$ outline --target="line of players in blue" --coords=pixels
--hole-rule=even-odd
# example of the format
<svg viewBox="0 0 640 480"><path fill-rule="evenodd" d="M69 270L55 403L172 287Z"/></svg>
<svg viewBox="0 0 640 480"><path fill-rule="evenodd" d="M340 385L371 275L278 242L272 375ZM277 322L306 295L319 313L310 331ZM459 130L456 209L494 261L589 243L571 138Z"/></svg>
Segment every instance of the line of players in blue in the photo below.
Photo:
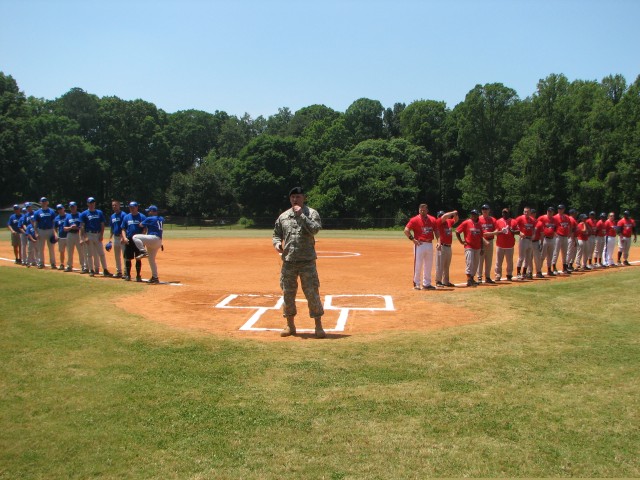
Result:
<svg viewBox="0 0 640 480"><path fill-rule="evenodd" d="M87 198L87 209L79 212L77 202L71 201L68 205L68 212L63 204L57 204L55 210L49 207L49 200L43 196L40 200L40 208L34 211L34 205L26 201L23 208L17 204L13 205L14 213L10 216L7 226L11 233L11 241L15 257L15 263L45 269L45 249L49 252L50 268L68 272L74 272L74 254L78 253L81 273L91 276L100 275L100 266L104 277L122 278L126 281L132 281L132 264L135 259L135 281L141 282L142 258L148 258L152 276L147 283L155 284L159 283L156 255L164 249L162 239L164 219L153 204L146 209L147 216L140 212L138 203L132 200L128 205L129 213L123 212L119 201L112 201L113 212L108 221L103 211L96 208L96 201L94 197ZM105 250L113 249L116 266L115 275L107 269ZM109 241L103 246L104 235L107 225L110 229ZM58 244L59 266L56 260L54 244Z"/></svg>

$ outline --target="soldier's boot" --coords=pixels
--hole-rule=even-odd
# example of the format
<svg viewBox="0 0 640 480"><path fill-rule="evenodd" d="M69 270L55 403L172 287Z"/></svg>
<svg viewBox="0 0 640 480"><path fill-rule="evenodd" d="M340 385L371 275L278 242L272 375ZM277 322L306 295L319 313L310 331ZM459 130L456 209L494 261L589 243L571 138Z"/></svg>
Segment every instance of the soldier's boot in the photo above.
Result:
<svg viewBox="0 0 640 480"><path fill-rule="evenodd" d="M280 336L282 337L286 337L297 334L296 333L296 329L294 321L294 317L287 317L287 326L280 332Z"/></svg>
<svg viewBox="0 0 640 480"><path fill-rule="evenodd" d="M321 339L326 338L326 334L322 326L322 322L321 317L316 317L315 320L315 337L319 339Z"/></svg>

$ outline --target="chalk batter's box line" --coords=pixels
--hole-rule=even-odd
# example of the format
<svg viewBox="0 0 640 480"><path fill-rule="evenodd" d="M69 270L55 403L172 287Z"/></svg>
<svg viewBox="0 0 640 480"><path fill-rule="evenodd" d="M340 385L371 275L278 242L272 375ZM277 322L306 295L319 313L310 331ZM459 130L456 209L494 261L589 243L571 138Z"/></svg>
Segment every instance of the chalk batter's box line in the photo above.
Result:
<svg viewBox="0 0 640 480"><path fill-rule="evenodd" d="M340 311L339 315L335 328L325 329L330 332L343 332L345 328L350 310L375 311L395 311L392 297L388 295L367 294L349 295L342 295L325 295L324 310L336 310ZM281 310L284 300L283 296L279 296L274 306L269 307L259 306L234 306L229 304L238 297L249 297L276 298L276 296L272 295L242 294L230 294L223 300L217 304L214 308L239 309L257 309L246 323L238 329L241 331L279 331L279 329L259 327L254 327L264 313L270 310ZM338 307L332 305L333 299L339 297L376 297L384 299L385 303L385 308L369 307ZM296 329L302 333L313 333L314 329ZM306 302L306 299L297 299L295 301Z"/></svg>

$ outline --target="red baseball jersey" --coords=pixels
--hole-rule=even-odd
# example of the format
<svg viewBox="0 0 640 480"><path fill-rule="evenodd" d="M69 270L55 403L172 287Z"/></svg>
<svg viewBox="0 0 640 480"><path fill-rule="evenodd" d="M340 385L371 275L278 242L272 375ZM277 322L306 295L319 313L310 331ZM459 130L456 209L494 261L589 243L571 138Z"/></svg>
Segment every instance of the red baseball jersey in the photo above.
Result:
<svg viewBox="0 0 640 480"><path fill-rule="evenodd" d="M543 215L538 218L537 225L541 225L543 229L543 235L548 238L553 238L556 232L557 224L555 216Z"/></svg>
<svg viewBox="0 0 640 480"><path fill-rule="evenodd" d="M479 218L479 222L481 226L483 233L495 231L496 229L496 220L494 217L490 216L485 217L481 215ZM491 235L484 237L485 239L489 240L494 238L494 235Z"/></svg>
<svg viewBox="0 0 640 480"><path fill-rule="evenodd" d="M623 218L618 221L618 227L620 227L620 232L621 236L629 238L632 236L634 229L635 225L635 221L632 219L627 219Z"/></svg>
<svg viewBox="0 0 640 480"><path fill-rule="evenodd" d="M605 227L606 235L607 236L615 237L617 235L617 231L616 230L617 224L616 222L609 219L607 219L605 223Z"/></svg>
<svg viewBox="0 0 640 480"><path fill-rule="evenodd" d="M513 248L515 244L515 236L512 230L517 230L517 224L515 219L509 218L510 219L499 218L496 223L497 228L501 230L506 227L508 229L507 233L500 233L497 235L496 246L500 248Z"/></svg>
<svg viewBox="0 0 640 480"><path fill-rule="evenodd" d="M554 216L557 225L556 228L556 233L560 236L569 236L571 233L571 217L565 214L560 215L559 213Z"/></svg>
<svg viewBox="0 0 640 480"><path fill-rule="evenodd" d="M606 232L605 221L601 220L597 220L599 221L596 224L596 236L600 237L604 237Z"/></svg>
<svg viewBox="0 0 640 480"><path fill-rule="evenodd" d="M453 230L452 228L455 223L455 219L451 218L443 219L439 217L436 221L436 228L439 233L439 238L440 244L451 245L453 237Z"/></svg>
<svg viewBox="0 0 640 480"><path fill-rule="evenodd" d="M535 223L536 223L535 219L530 216L522 215L516 218L516 222L521 233L523 235L526 237L532 237L534 232Z"/></svg>
<svg viewBox="0 0 640 480"><path fill-rule="evenodd" d="M424 217L419 214L410 219L407 225L408 228L413 231L415 239L423 242L432 241L434 237L434 232L436 225L436 219L430 215Z"/></svg>
<svg viewBox="0 0 640 480"><path fill-rule="evenodd" d="M479 222L473 222L471 218L467 219L458 226L456 230L459 233L464 235L465 248L469 248L477 250L481 248L482 244L482 229Z"/></svg>
<svg viewBox="0 0 640 480"><path fill-rule="evenodd" d="M589 232L589 227L586 222L581 222L577 224L576 231L576 237L580 240L584 241L588 240L590 235Z"/></svg>
<svg viewBox="0 0 640 480"><path fill-rule="evenodd" d="M587 226L589 233L590 236L595 235L597 229L596 224L597 226L597 221L594 219L588 218L585 222Z"/></svg>

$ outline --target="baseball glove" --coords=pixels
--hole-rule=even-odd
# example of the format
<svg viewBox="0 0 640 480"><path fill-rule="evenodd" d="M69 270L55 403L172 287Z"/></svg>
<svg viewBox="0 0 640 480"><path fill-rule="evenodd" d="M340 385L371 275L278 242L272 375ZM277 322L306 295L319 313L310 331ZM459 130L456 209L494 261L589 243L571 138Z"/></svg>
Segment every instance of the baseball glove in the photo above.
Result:
<svg viewBox="0 0 640 480"><path fill-rule="evenodd" d="M58 239L55 235L51 235L50 240L51 243L53 244L57 243Z"/></svg>
<svg viewBox="0 0 640 480"><path fill-rule="evenodd" d="M112 241L109 241L105 246L105 250L108 252L110 252L112 248L112 245L113 247Z"/></svg>

